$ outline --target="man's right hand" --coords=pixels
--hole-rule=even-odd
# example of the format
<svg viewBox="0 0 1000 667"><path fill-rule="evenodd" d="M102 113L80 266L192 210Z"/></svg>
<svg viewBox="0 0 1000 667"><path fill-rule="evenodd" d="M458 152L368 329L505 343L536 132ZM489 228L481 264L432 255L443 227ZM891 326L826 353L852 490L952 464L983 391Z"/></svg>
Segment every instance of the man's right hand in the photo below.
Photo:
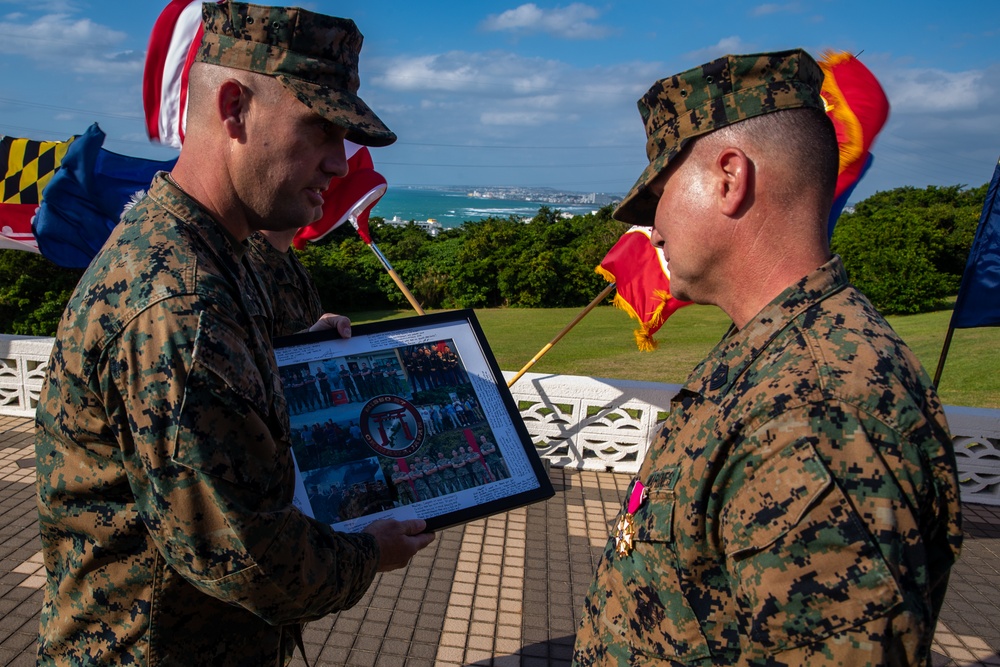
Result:
<svg viewBox="0 0 1000 667"><path fill-rule="evenodd" d="M398 569L406 566L410 560L417 552L430 544L435 538L434 533L425 533L426 523L423 519L415 519L400 521L389 519L382 519L369 524L363 531L374 536L379 544L381 555L378 571L383 572Z"/></svg>

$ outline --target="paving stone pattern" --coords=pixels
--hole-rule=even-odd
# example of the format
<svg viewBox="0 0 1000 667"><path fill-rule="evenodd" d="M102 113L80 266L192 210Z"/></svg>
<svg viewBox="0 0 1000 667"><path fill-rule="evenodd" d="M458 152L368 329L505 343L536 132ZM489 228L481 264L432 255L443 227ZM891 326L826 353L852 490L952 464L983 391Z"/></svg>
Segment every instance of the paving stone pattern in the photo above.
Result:
<svg viewBox="0 0 1000 667"><path fill-rule="evenodd" d="M557 494L551 500L440 532L432 546L417 555L406 569L378 575L368 593L354 608L309 624L303 636L310 663L316 667L460 666L465 665L515 667L568 666L584 594L630 480L624 475L551 469L550 475ZM31 420L0 416L0 666L34 666L43 574L37 533ZM961 560L953 573L934 644L933 667L1000 666L1000 507L965 505L966 542ZM291 665L306 667L298 655Z"/></svg>

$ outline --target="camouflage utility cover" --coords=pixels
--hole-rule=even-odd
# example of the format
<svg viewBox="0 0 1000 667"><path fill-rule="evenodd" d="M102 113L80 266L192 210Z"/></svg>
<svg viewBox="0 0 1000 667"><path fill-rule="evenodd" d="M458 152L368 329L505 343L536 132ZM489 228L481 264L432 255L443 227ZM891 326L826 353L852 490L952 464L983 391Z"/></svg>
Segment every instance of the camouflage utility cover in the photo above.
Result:
<svg viewBox="0 0 1000 667"><path fill-rule="evenodd" d="M36 417L37 488L42 546L46 572L39 652L40 665L272 665L290 655L300 623L355 604L373 579L380 553L372 535L341 534L306 517L292 505L293 477L287 412L267 331L271 324L241 256L244 247L161 174L148 193L119 224L78 285L60 325Z"/></svg>
<svg viewBox="0 0 1000 667"><path fill-rule="evenodd" d="M277 249L259 232L254 232L248 239L247 260L259 279L260 288L266 299L274 326L272 336L279 337L306 331L319 320L325 312L316 285L294 251L283 252Z"/></svg>
<svg viewBox="0 0 1000 667"><path fill-rule="evenodd" d="M637 103L647 136L646 152L649 164L614 213L615 219L637 225L652 226L658 198L647 187L681 151L691 139L749 118L785 109L812 108L823 110L825 106L820 93L824 76L820 67L810 55L801 49L787 51L744 55L729 55L656 82Z"/></svg>
<svg viewBox="0 0 1000 667"><path fill-rule="evenodd" d="M397 137L357 94L360 86L358 67L363 37L351 19L333 17L294 7L275 7L235 2L204 2L203 7L203 38L196 55L196 61L274 76L304 104L321 116L347 130L347 139L359 144L376 147L390 145Z"/></svg>
<svg viewBox="0 0 1000 667"><path fill-rule="evenodd" d="M744 329L727 336L695 371L677 396L660 435L652 444L638 474L649 494L635 514L636 540L632 553L620 558L610 540L586 600L584 619L576 639L575 662L581 665L930 665L930 647L949 572L961 545L959 493L952 445L941 404L919 362L862 295L849 285L838 257L772 300Z"/></svg>

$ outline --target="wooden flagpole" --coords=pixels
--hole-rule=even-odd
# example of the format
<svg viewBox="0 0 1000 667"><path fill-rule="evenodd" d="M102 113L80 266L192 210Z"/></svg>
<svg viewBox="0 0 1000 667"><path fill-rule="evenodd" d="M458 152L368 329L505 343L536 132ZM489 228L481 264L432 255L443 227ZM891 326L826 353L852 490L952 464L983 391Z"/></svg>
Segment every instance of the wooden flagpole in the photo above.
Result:
<svg viewBox="0 0 1000 667"><path fill-rule="evenodd" d="M397 286L402 292L410 304L419 315L424 315L425 313L422 308L384 255L378 248L374 242L370 242L369 246L375 254Z"/></svg>
<svg viewBox="0 0 1000 667"><path fill-rule="evenodd" d="M578 314L575 318L533 357L507 384L509 389L519 379L568 332L582 320L585 315L598 305L608 296L615 287L617 283L610 283L599 295Z"/></svg>
<svg viewBox="0 0 1000 667"><path fill-rule="evenodd" d="M374 253L379 261L418 315L425 315L424 311L413 295L401 279L388 260L373 241L367 240L360 234L359 223L356 216L356 211L362 211L381 195L385 188L374 189L357 203L348 218L350 222L362 239Z"/></svg>

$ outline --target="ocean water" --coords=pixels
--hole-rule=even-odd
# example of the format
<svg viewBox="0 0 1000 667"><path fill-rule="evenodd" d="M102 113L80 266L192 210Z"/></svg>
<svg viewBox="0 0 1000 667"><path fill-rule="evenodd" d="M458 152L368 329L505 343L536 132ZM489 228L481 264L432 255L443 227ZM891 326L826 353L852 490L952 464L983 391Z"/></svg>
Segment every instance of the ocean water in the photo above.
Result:
<svg viewBox="0 0 1000 667"><path fill-rule="evenodd" d="M457 227L467 221L476 221L489 217L505 218L511 215L530 218L534 216L542 205L575 215L589 213L599 208L593 205L575 206L523 201L476 198L468 197L466 192L398 187L394 189L391 185L372 210L371 215L391 219L396 216L403 220L423 220L434 219L445 228Z"/></svg>

